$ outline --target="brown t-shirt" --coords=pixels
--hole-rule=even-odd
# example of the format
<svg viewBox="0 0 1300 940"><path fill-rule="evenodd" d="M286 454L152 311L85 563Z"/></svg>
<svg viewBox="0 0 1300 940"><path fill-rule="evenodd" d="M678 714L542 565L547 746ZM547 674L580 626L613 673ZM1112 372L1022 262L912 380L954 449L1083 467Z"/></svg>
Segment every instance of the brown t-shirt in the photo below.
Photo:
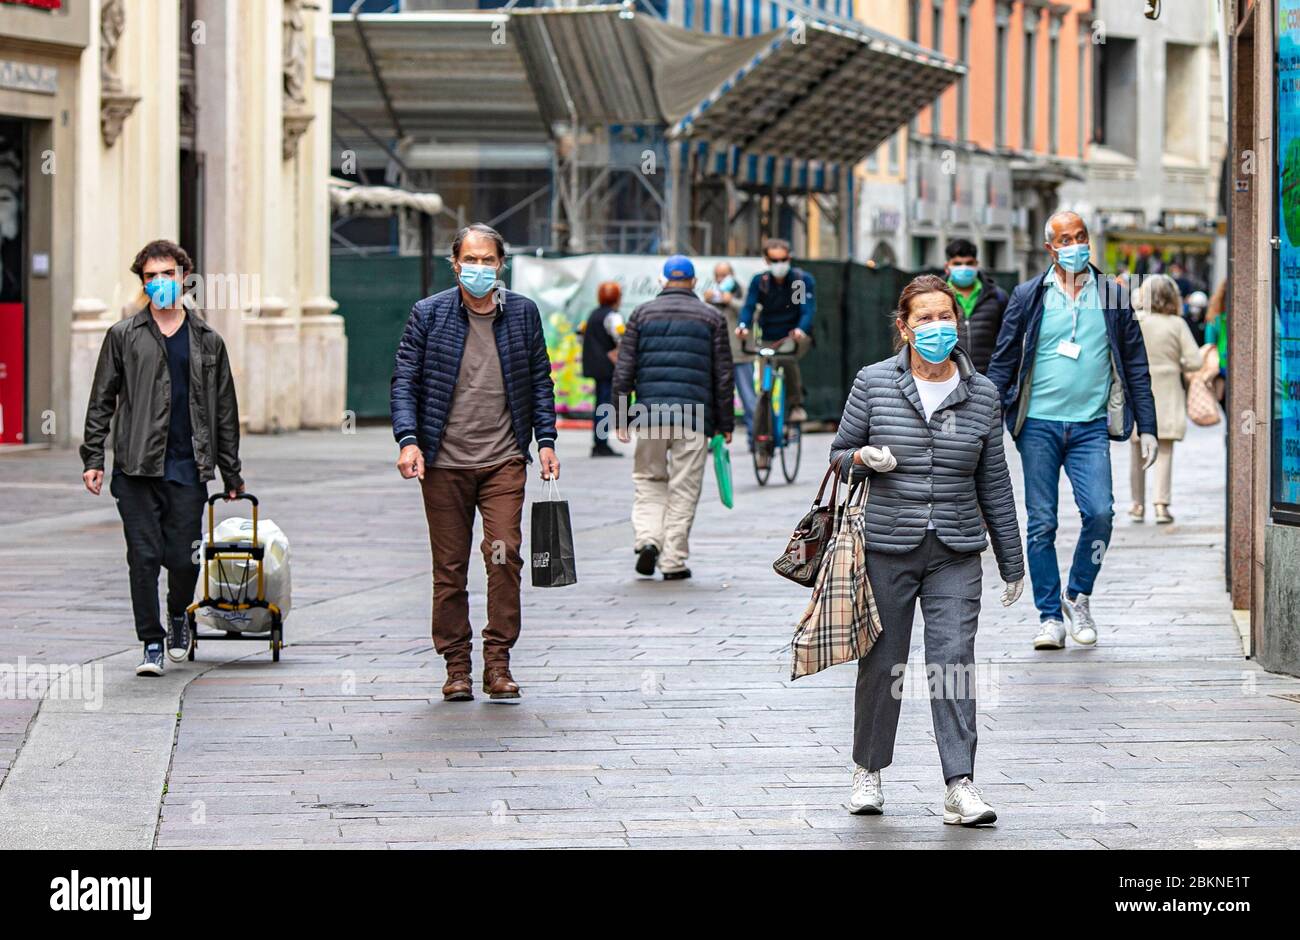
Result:
<svg viewBox="0 0 1300 940"><path fill-rule="evenodd" d="M479 314L467 309L468 325L463 354L444 433L433 467L465 469L490 466L520 455L507 402L500 360L494 337L494 320L498 313Z"/></svg>

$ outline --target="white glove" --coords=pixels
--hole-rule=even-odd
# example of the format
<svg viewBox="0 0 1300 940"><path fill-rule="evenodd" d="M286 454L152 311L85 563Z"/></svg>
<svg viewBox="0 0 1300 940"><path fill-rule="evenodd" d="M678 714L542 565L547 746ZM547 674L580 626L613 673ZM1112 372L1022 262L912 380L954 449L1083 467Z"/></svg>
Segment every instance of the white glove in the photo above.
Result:
<svg viewBox="0 0 1300 940"><path fill-rule="evenodd" d="M877 472L887 472L892 470L897 466L897 462L888 447L878 448L866 444L858 452L863 464Z"/></svg>
<svg viewBox="0 0 1300 940"><path fill-rule="evenodd" d="M1158 455L1158 441L1155 435L1149 434L1139 434L1140 451L1144 470L1149 469L1154 463Z"/></svg>
<svg viewBox="0 0 1300 940"><path fill-rule="evenodd" d="M1001 596L1001 602L1004 607L1008 607L1015 603L1022 594L1024 582L1023 578L1014 582L1004 582L1004 590Z"/></svg>

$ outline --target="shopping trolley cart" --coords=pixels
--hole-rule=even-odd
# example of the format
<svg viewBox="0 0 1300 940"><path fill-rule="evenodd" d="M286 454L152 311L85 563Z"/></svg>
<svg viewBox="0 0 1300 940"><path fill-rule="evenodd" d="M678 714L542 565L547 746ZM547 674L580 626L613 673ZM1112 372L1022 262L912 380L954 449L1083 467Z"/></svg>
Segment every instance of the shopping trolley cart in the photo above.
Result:
<svg viewBox="0 0 1300 940"><path fill-rule="evenodd" d="M283 644L283 630L281 610L265 596L265 547L258 542L258 499L251 494L243 493L235 498L252 503L252 527L251 540L215 541L215 502L226 497L222 492L208 497L208 534L203 546L203 596L188 607L186 614L193 639L188 655L189 660L193 661L199 640L268 640L274 661L278 662ZM266 623L251 630L239 630L228 627L218 632L199 633L196 613L203 608L211 608L222 613L267 611ZM218 585L218 596L212 596L211 590L214 579Z"/></svg>

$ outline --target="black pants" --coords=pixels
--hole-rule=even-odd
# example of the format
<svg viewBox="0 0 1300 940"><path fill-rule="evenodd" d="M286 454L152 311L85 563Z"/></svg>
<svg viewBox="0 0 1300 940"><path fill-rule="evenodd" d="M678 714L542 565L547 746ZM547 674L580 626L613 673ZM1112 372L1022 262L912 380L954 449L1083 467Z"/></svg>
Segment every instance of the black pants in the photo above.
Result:
<svg viewBox="0 0 1300 940"><path fill-rule="evenodd" d="M200 569L196 559L201 537L202 515L207 495L206 484L187 486L159 478L114 474L109 485L124 526L132 603L137 635L144 643L164 639L167 633L159 618L158 581L161 567L168 570L168 616L182 615L192 600Z"/></svg>
<svg viewBox="0 0 1300 940"><path fill-rule="evenodd" d="M608 445L609 430L613 423L612 416L607 416L607 410L601 407L612 405L613 400L612 387L612 379L595 379L595 409L593 415L593 441L595 445Z"/></svg>

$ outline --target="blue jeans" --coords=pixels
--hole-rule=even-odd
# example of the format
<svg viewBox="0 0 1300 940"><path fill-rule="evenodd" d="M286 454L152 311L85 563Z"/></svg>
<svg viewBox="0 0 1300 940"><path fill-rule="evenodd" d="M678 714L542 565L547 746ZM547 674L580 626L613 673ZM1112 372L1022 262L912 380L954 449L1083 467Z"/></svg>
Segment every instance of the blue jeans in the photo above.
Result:
<svg viewBox="0 0 1300 940"><path fill-rule="evenodd" d="M1027 558L1035 602L1041 621L1062 620L1061 581L1055 546L1060 476L1062 468L1071 482L1082 525L1079 541L1075 549L1068 582L1069 594L1091 594L1113 531L1113 504L1110 450L1106 417L1087 422L1063 422L1026 418L1016 444L1021 456L1025 485L1027 517Z"/></svg>
<svg viewBox="0 0 1300 940"><path fill-rule="evenodd" d="M748 435L752 438L752 432L753 416L757 398L754 388L754 379L753 362L734 363L734 383L741 400ZM752 440L750 446L752 450Z"/></svg>

